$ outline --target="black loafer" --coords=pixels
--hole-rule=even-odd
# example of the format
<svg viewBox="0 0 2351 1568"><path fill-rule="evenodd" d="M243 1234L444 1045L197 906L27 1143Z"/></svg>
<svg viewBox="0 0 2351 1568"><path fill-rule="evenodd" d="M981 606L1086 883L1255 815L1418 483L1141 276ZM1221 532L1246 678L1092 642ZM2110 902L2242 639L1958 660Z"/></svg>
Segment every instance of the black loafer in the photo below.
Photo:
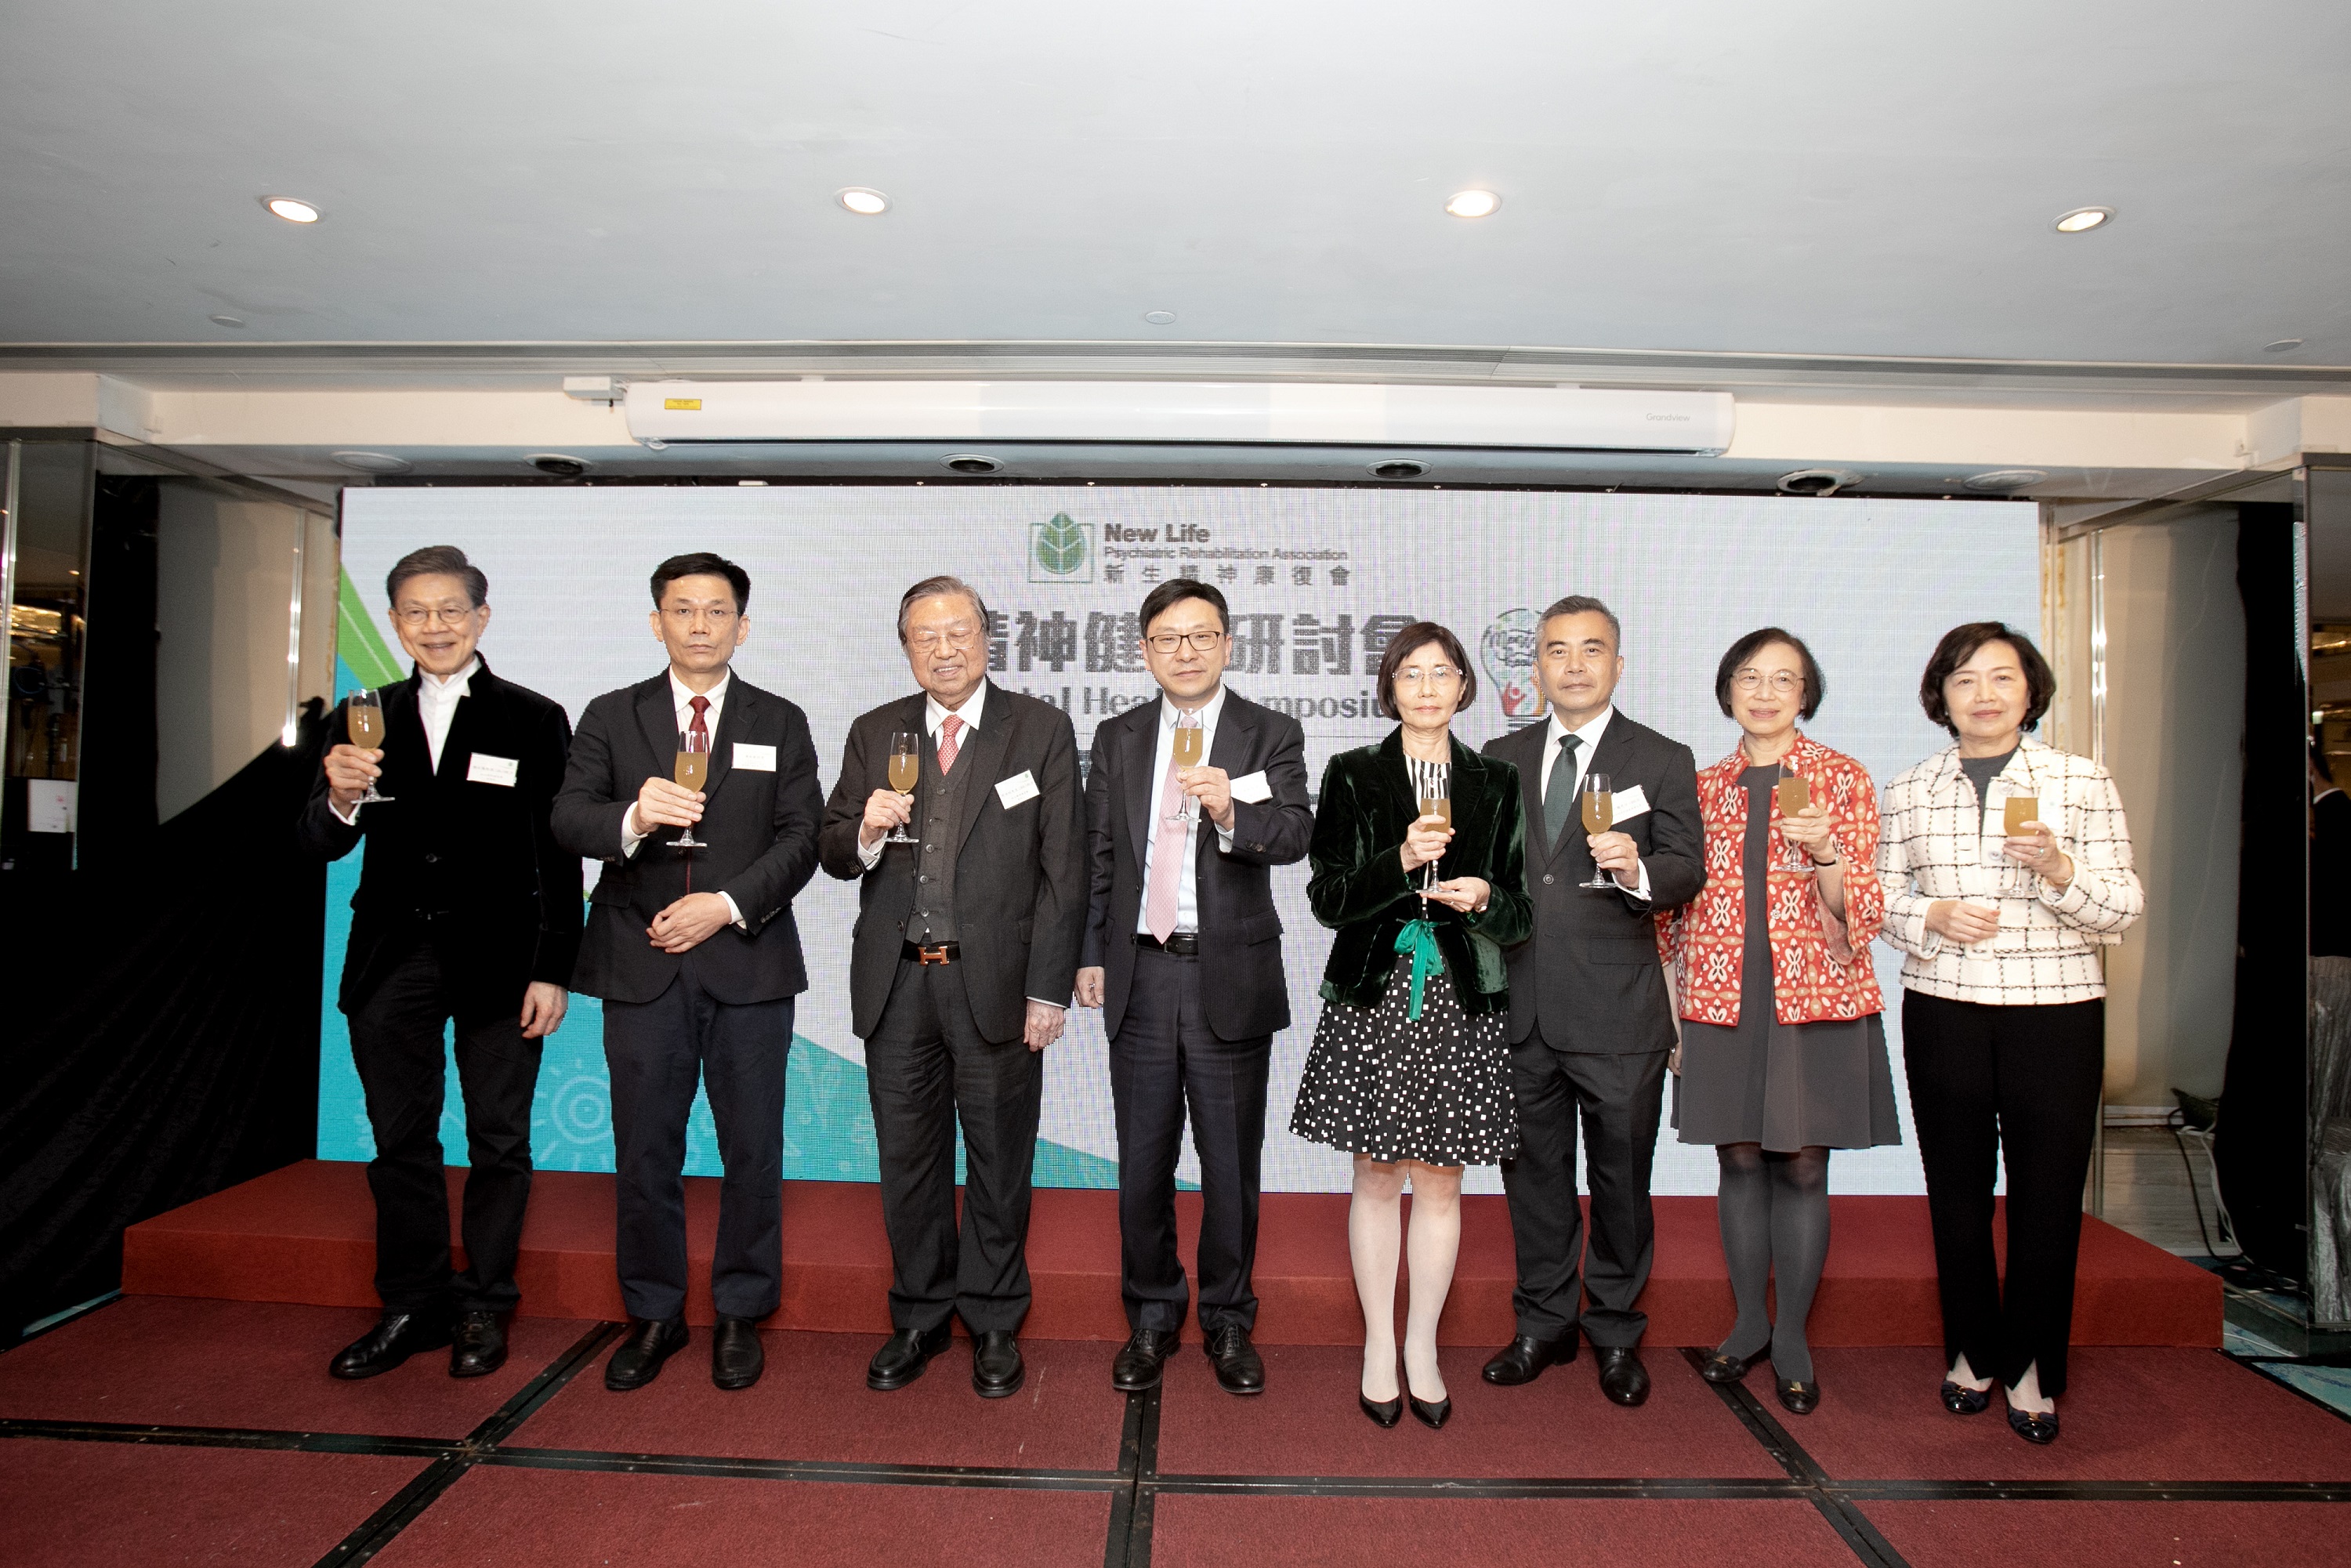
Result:
<svg viewBox="0 0 2351 1568"><path fill-rule="evenodd" d="M1821 1395L1820 1385L1815 1382L1808 1383L1775 1375L1776 1392L1780 1402L1791 1414L1806 1416L1817 1408Z"/></svg>
<svg viewBox="0 0 2351 1568"><path fill-rule="evenodd" d="M343 1380L359 1380L375 1376L397 1367L413 1354L446 1346L453 1342L451 1320L444 1313L386 1312L368 1333L342 1349L330 1362L329 1375Z"/></svg>
<svg viewBox="0 0 2351 1568"><path fill-rule="evenodd" d="M1596 1347L1600 1387L1607 1398L1623 1406L1634 1407L1644 1404L1650 1391L1650 1379L1633 1347Z"/></svg>
<svg viewBox="0 0 2351 1568"><path fill-rule="evenodd" d="M1954 1415L1971 1416L1983 1413L1991 1406L1990 1389L1971 1389L1947 1379L1941 1385L1939 1394L1941 1403L1946 1409Z"/></svg>
<svg viewBox="0 0 2351 1568"><path fill-rule="evenodd" d="M1433 1403L1421 1400L1406 1390L1406 1402L1414 1417L1433 1430L1441 1428L1448 1419L1452 1407L1449 1396Z"/></svg>
<svg viewBox="0 0 2351 1568"><path fill-rule="evenodd" d="M1700 1368L1700 1375L1710 1384L1728 1385L1740 1384L1760 1355L1744 1357L1730 1354L1719 1349L1708 1354Z"/></svg>
<svg viewBox="0 0 2351 1568"><path fill-rule="evenodd" d="M1516 1386L1532 1382L1547 1366L1570 1363L1576 1357L1578 1343L1576 1332L1571 1328L1562 1338L1549 1341L1521 1334L1488 1361L1481 1373L1484 1380L1495 1385Z"/></svg>
<svg viewBox="0 0 2351 1568"><path fill-rule="evenodd" d="M952 1322L944 1322L928 1331L903 1329L893 1333L870 1361L866 1379L870 1390L887 1392L902 1388L920 1377L931 1358L946 1349L952 1337Z"/></svg>
<svg viewBox="0 0 2351 1568"><path fill-rule="evenodd" d="M717 1319L712 1344L712 1375L715 1385L723 1390L737 1391L752 1387L758 1380L764 1369L764 1349L754 1320L720 1314Z"/></svg>
<svg viewBox="0 0 2351 1568"><path fill-rule="evenodd" d="M682 1317L664 1321L632 1320L629 1333L608 1362L604 1375L605 1387L613 1392L627 1392L642 1388L655 1379L667 1358L688 1343L689 1333Z"/></svg>
<svg viewBox="0 0 2351 1568"><path fill-rule="evenodd" d="M1019 1391L1025 1380L1025 1366L1014 1333L1009 1331L987 1331L978 1335L974 1343L972 1375L973 1386L982 1398L995 1399L1008 1397Z"/></svg>
<svg viewBox="0 0 2351 1568"><path fill-rule="evenodd" d="M2009 1426L2018 1436L2037 1446L2046 1446L2054 1442L2059 1435L2059 1420L2055 1412L2043 1413L2029 1413L2010 1406L2007 1412Z"/></svg>
<svg viewBox="0 0 2351 1568"><path fill-rule="evenodd" d="M1179 1332L1136 1328L1113 1358L1112 1379L1114 1389L1123 1393L1142 1392L1161 1384L1165 1362L1181 1343Z"/></svg>
<svg viewBox="0 0 2351 1568"><path fill-rule="evenodd" d="M449 1368L450 1376L462 1379L492 1374L504 1364L507 1357L507 1340L496 1313L486 1311L468 1311L459 1316L452 1341Z"/></svg>
<svg viewBox="0 0 2351 1568"><path fill-rule="evenodd" d="M1246 1396L1263 1393L1266 1376L1262 1358L1251 1343L1248 1331L1237 1323L1227 1323L1210 1332L1203 1348L1214 1365L1219 1386L1228 1394Z"/></svg>
<svg viewBox="0 0 2351 1568"><path fill-rule="evenodd" d="M1403 1415L1403 1396L1383 1402L1375 1402L1359 1389L1359 1406L1366 1416L1384 1429L1393 1428L1398 1425Z"/></svg>

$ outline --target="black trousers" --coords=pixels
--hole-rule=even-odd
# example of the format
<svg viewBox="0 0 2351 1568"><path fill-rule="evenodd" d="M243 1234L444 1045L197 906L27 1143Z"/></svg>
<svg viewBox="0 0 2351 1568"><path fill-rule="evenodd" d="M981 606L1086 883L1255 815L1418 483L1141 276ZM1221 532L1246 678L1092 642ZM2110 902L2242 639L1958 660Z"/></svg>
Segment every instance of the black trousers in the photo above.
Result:
<svg viewBox="0 0 2351 1568"><path fill-rule="evenodd" d="M2041 1391L2053 1398L2064 1392L2085 1185L2101 1099L2105 1061L2103 1000L2034 1006L1995 1006L1947 999L1905 990L1903 1011L1905 1064L1928 1191L1947 1362L1964 1352L1973 1371L2012 1386L2036 1361ZM2002 1162L2007 1171L2005 1295L1992 1242L1993 1187Z"/></svg>
<svg viewBox="0 0 2351 1568"><path fill-rule="evenodd" d="M618 1272L625 1308L633 1318L668 1320L683 1314L688 1285L683 1176L687 1124L698 1081L707 1091L724 1168L711 1281L715 1310L726 1316L760 1318L775 1311L780 1301L781 1166L787 1071L795 1010L793 998L737 1005L719 1002L702 988L690 951L676 979L653 1002L602 1004L616 1155Z"/></svg>
<svg viewBox="0 0 2351 1568"><path fill-rule="evenodd" d="M1169 1333L1181 1328L1188 1303L1187 1284L1178 1249L1175 1210L1176 1176L1188 1103L1193 1140L1200 1158L1203 1218L1197 1249L1200 1325L1210 1332L1229 1323L1252 1330L1259 1303L1250 1283L1259 1223L1260 1168L1271 1036L1229 1041L1217 1039L1203 1015L1200 960L1139 948L1127 1009L1108 1053L1119 1153L1122 1291L1131 1326Z"/></svg>
<svg viewBox="0 0 2351 1568"><path fill-rule="evenodd" d="M1520 1153L1501 1165L1514 1236L1518 1281L1513 1298L1518 1333L1549 1341L1581 1329L1596 1348L1629 1348L1638 1344L1648 1321L1635 1305L1652 1270L1655 1233L1650 1186L1668 1052L1572 1053L1551 1049L1539 1028L1511 1051L1511 1075L1520 1131ZM1585 1141L1591 1217L1589 1260L1575 1177L1578 1121Z"/></svg>
<svg viewBox="0 0 2351 1568"><path fill-rule="evenodd" d="M1032 1290L1024 1255L1042 1086L1042 1059L1020 1040L986 1041L973 1020L960 966L901 963L888 1003L865 1049L869 1088L875 1125L884 1219L894 1262L889 1305L894 1328L929 1332L958 1314L973 1333L1017 1331L1029 1306ZM956 1134L960 1120L966 1170L960 1231L956 1214Z"/></svg>
<svg viewBox="0 0 2351 1568"><path fill-rule="evenodd" d="M513 1277L532 1178L531 1117L542 1042L522 1037L518 1004L514 1013L455 1028L455 1053L465 1105L469 1171L464 1189L461 1227L468 1267L453 1276L447 1192L439 1130L445 1097L444 1031L453 1019L438 958L429 943L420 942L396 964L349 1021L353 1053L377 1151L367 1170L377 1216L376 1289L387 1312L507 1311L520 1300Z"/></svg>

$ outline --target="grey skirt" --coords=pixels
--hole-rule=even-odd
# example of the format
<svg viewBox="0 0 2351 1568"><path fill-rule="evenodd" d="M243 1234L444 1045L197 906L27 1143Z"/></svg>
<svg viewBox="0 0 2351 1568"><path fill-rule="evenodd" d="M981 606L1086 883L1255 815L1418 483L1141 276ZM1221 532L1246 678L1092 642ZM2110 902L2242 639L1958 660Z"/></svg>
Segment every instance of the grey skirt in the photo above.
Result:
<svg viewBox="0 0 2351 1568"><path fill-rule="evenodd" d="M1812 1145L1849 1148L1897 1145L1902 1141L1881 1014L1857 1019L1785 1025L1771 1018L1767 1009L1742 1009L1742 1022L1729 1027L1683 1020L1682 1073L1675 1082L1673 1124L1682 1144L1759 1143L1768 1151L1789 1153Z"/></svg>

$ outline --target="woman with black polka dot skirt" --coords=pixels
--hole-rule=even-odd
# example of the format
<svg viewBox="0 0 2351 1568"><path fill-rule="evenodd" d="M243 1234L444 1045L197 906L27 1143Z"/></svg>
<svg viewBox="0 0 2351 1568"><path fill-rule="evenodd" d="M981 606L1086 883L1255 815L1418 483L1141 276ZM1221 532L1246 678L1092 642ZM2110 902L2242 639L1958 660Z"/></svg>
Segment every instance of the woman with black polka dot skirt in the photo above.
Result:
<svg viewBox="0 0 2351 1568"><path fill-rule="evenodd" d="M1451 1410L1437 1360L1435 1334L1458 1257L1462 1168L1511 1157L1519 1145L1506 1040L1509 1002L1503 949L1531 933L1532 908L1524 886L1522 809L1516 768L1455 742L1449 721L1475 698L1476 681L1459 641L1443 626L1421 622L1396 634L1382 661L1377 685L1382 709L1401 724L1382 744L1336 755L1325 769L1311 852L1310 899L1319 921L1338 932L1320 991L1325 1002L1290 1120L1294 1134L1355 1155L1349 1247L1367 1332L1359 1403L1374 1423L1393 1427L1406 1404L1425 1425L1441 1427ZM1407 1256L1410 1282L1400 1391L1393 1301L1400 1250ZM1409 1247L1403 1245L1400 1198L1408 1183L1415 1197Z"/></svg>

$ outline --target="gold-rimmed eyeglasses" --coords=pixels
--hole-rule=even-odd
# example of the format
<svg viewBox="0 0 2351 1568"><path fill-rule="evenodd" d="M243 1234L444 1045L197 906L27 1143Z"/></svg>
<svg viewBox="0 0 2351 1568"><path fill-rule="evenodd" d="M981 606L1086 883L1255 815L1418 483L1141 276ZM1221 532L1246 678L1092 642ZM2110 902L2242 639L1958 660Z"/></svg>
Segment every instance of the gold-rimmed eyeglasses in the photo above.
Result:
<svg viewBox="0 0 2351 1568"><path fill-rule="evenodd" d="M1761 689L1767 684L1775 695L1787 695L1802 688L1804 683L1802 675L1789 671L1773 672L1768 678L1760 671L1750 669L1739 672L1734 677L1734 685L1740 692L1751 694Z"/></svg>

